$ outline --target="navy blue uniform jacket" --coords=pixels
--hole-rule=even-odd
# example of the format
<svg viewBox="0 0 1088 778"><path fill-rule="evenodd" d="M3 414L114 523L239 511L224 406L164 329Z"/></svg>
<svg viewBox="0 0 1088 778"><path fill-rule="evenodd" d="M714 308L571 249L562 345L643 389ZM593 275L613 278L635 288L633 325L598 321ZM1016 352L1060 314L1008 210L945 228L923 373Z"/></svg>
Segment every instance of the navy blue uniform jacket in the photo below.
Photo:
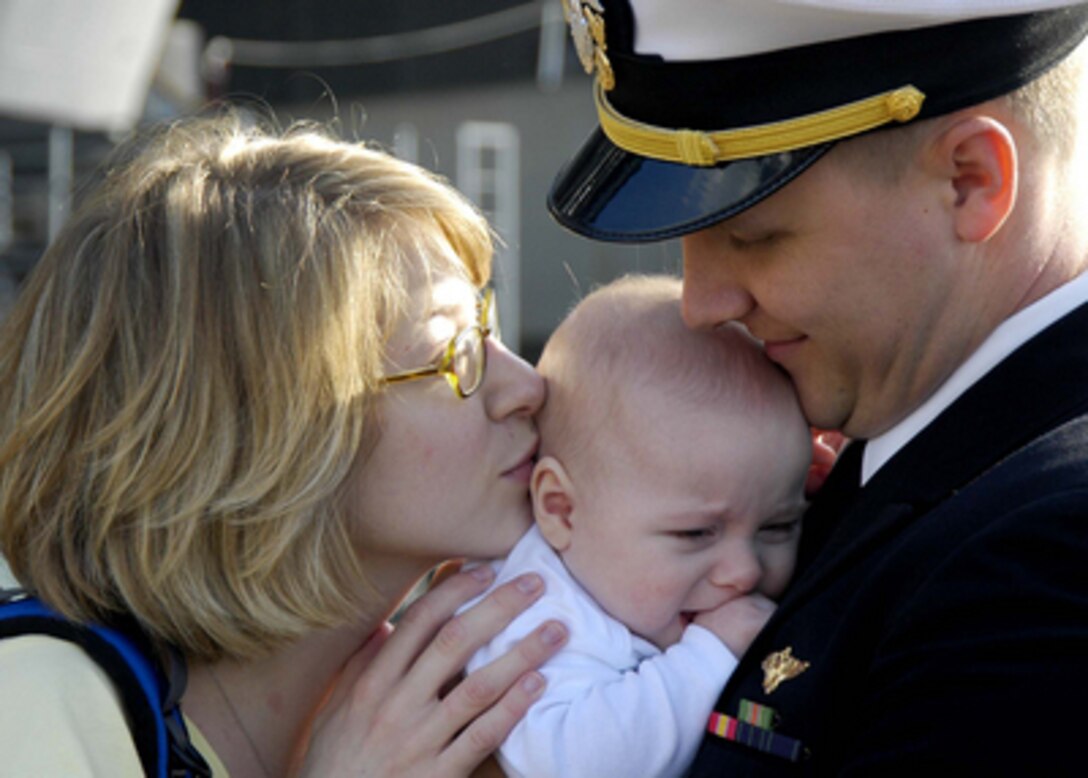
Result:
<svg viewBox="0 0 1088 778"><path fill-rule="evenodd" d="M895 456L844 506L833 506L835 471L805 517L802 568L766 629L756 639L720 698L717 710L734 717L742 699L770 706L777 714L773 732L801 742L798 762L708 734L690 771L693 776L801 775L976 775L983 776L1088 775L1088 306L1083 306L1030 340L986 375ZM786 648L808 667L769 694L763 688L765 658Z"/></svg>

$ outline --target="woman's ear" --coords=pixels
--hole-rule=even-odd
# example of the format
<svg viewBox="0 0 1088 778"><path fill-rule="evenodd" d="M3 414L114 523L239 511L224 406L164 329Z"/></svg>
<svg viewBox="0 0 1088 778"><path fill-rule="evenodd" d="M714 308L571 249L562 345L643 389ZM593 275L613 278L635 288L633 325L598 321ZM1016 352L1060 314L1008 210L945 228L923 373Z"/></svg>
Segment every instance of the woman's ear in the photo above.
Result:
<svg viewBox="0 0 1088 778"><path fill-rule="evenodd" d="M995 234L1009 216L1016 202L1018 179L1017 152L1015 140L1007 127L995 118L989 116L969 115L949 126L936 140L932 149L941 175L947 179L953 192L952 213L956 234L960 240L976 243L986 241Z"/></svg>
<svg viewBox="0 0 1088 778"><path fill-rule="evenodd" d="M573 529L572 516L575 498L573 485L561 462L549 455L540 459L533 470L530 485L535 520L545 540L558 552L563 552L570 546Z"/></svg>

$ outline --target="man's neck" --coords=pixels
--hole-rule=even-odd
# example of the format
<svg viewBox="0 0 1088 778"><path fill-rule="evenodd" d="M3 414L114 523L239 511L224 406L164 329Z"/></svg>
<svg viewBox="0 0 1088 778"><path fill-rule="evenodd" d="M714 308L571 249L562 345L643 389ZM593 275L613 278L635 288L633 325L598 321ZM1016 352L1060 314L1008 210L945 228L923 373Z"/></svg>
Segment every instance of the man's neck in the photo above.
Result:
<svg viewBox="0 0 1088 778"><path fill-rule="evenodd" d="M862 467L862 483L867 482L888 460L992 368L1030 338L1088 300L1088 274L1082 274L1017 312L995 329L973 354L959 366L941 386L904 419L882 434L872 438L866 447Z"/></svg>

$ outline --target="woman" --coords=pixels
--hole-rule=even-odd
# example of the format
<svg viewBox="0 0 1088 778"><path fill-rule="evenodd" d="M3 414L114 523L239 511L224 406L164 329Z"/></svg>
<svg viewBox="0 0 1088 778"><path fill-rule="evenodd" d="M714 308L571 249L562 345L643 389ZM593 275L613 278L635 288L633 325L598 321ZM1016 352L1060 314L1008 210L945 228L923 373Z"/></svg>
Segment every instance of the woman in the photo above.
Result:
<svg viewBox="0 0 1088 778"><path fill-rule="evenodd" d="M310 127L272 133L232 112L166 127L120 148L101 186L88 197L36 267L0 336L0 546L22 586L72 622L137 623L162 656L176 649L189 669L181 705L193 744L215 775L466 775L502 738L536 696L543 679L534 671L566 638L561 625L547 623L515 652L446 690L469 654L536 598L539 580L523 579L450 621L457 607L487 587L487 570L458 574L413 605L391 636L385 620L422 575L446 558L495 556L506 551L531 522L526 487L538 436L531 418L545 396L541 378L489 335L493 322L479 292L490 274L491 236L480 215L450 187L420 169L358 144L341 143ZM31 775L139 774L140 765L116 692L100 668L74 644L48 637L22 636L0 641L0 747L7 770Z"/></svg>

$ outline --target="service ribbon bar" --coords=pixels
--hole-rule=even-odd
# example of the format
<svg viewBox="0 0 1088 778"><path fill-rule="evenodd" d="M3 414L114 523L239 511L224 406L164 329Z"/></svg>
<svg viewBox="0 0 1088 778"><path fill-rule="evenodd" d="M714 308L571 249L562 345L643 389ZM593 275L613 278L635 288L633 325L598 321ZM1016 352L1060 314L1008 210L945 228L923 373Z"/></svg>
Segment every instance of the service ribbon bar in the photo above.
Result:
<svg viewBox="0 0 1088 778"><path fill-rule="evenodd" d="M781 757L793 762L798 762L804 752L800 741L745 722L733 717L714 712L710 717L707 728L709 732L723 739L733 741L756 749L762 752Z"/></svg>
<svg viewBox="0 0 1088 778"><path fill-rule="evenodd" d="M739 704L738 711L738 718L743 722L765 729L773 729L775 726L777 715L774 709L742 698Z"/></svg>

